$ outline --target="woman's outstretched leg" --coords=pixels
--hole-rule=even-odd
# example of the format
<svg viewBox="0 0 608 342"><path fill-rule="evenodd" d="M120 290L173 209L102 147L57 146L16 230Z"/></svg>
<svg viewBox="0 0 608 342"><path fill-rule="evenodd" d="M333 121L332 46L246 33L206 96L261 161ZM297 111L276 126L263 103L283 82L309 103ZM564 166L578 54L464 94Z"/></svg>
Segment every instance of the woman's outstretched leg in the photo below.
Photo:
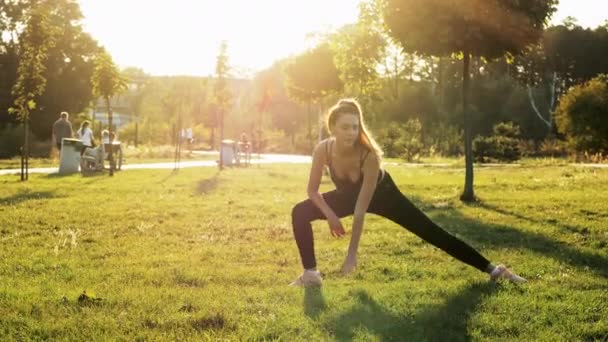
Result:
<svg viewBox="0 0 608 342"><path fill-rule="evenodd" d="M458 260L474 267L483 272L489 273L493 279L500 277L504 277L517 282L525 281L525 279L519 277L501 265L496 267L487 259L476 250L463 241L449 233L437 225L400 192L388 174L387 175L374 197L370 206L370 211L387 218L393 221L433 245L439 248Z"/></svg>

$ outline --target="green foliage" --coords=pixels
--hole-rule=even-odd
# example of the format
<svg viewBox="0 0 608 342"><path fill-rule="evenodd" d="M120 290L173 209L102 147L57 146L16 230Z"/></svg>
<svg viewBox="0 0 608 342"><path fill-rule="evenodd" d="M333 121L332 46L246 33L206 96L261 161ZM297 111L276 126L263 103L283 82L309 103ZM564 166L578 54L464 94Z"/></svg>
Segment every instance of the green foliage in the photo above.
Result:
<svg viewBox="0 0 608 342"><path fill-rule="evenodd" d="M101 52L96 55L94 64L95 66L92 76L93 91L95 95L108 100L115 95L120 93L126 89L126 80L120 72L116 65L114 63L111 56L106 52Z"/></svg>
<svg viewBox="0 0 608 342"><path fill-rule="evenodd" d="M229 107L231 99L231 94L227 83L227 79L229 76L230 66L228 61L227 46L226 40L221 42L219 53L217 57L216 64L216 77L214 87L214 91L215 101L219 108L218 109L224 113Z"/></svg>
<svg viewBox="0 0 608 342"><path fill-rule="evenodd" d="M608 76L601 75L584 84L573 87L560 99L560 103L555 113L555 117L558 129L561 133L565 134L569 142L574 150L581 153L585 152L596 153L601 152L605 153L608 152Z"/></svg>
<svg viewBox="0 0 608 342"><path fill-rule="evenodd" d="M430 154L438 154L442 156L461 156L463 153L463 146L462 144L463 134L462 130L455 126L440 121L439 123L430 125L425 127L424 142L428 149Z"/></svg>
<svg viewBox="0 0 608 342"><path fill-rule="evenodd" d="M35 106L35 99L44 92L46 85L46 80L44 73L46 68L45 63L48 57L48 49L54 45L52 30L49 25L48 12L49 8L46 2L30 12L27 21L25 30L21 38L19 57L19 65L17 71L18 76L16 82L13 86L12 94L15 99L15 105L14 112L22 122L29 120L29 113Z"/></svg>
<svg viewBox="0 0 608 342"><path fill-rule="evenodd" d="M13 157L20 154L24 139L24 129L22 124L8 124L0 128L0 159ZM38 138L30 129L28 136L29 146L29 155L34 158L48 158L53 147L51 141ZM20 166L16 164L14 168L18 168ZM33 163L37 163L34 159ZM31 163L29 167L33 167Z"/></svg>
<svg viewBox="0 0 608 342"><path fill-rule="evenodd" d="M89 33L85 32L82 26L83 16L80 9L79 2L71 0L45 0L49 8L48 18L54 44L48 51L48 57L45 63L46 67L45 76L47 83L45 91L37 100L39 109L31 113L32 121L31 127L33 132L42 139L49 139L51 131L49 128L58 117L61 111L67 111L72 115L86 111L94 97L92 91L91 77L93 70L93 61L96 54L101 49ZM36 2L32 2L36 8Z"/></svg>
<svg viewBox="0 0 608 342"><path fill-rule="evenodd" d="M452 1L434 0L384 0L383 14L390 35L400 42L405 51L424 55L437 56L463 55L462 104L464 116L464 144L466 167L464 192L460 199L472 202L475 198L473 187L473 164L472 135L469 110L470 84L470 57L482 57L486 59L494 59L509 54L517 54L530 44L536 42L542 33L546 21L555 9L558 0L532 0L528 1L512 0L456 0Z"/></svg>
<svg viewBox="0 0 608 342"><path fill-rule="evenodd" d="M335 64L339 71L341 80L344 84L345 93L351 94L360 100L371 99L377 96L379 85L378 66L382 59L387 44L387 40L382 30L381 16L380 9L371 2L361 2L359 6L359 19L357 23L344 26L330 36L328 40L333 52Z"/></svg>
<svg viewBox="0 0 608 342"><path fill-rule="evenodd" d="M378 134L378 142L381 146L386 156L390 158L402 158L409 162L417 161L420 157L423 151L423 146L421 133L422 131L422 125L418 119L411 119L404 123L400 123L392 122Z"/></svg>
<svg viewBox="0 0 608 342"><path fill-rule="evenodd" d="M385 0L384 17L389 33L402 43L404 50L413 52L437 56L445 56L466 51L476 56L483 56L487 58L494 58L502 56L506 53L517 54L526 46L537 41L541 35L546 21L556 9L557 0L533 0L529 1L509 0L505 1L493 0L459 0L446 2L442 0Z"/></svg>
<svg viewBox="0 0 608 342"><path fill-rule="evenodd" d="M569 149L567 143L563 141L553 138L549 138L551 139L546 139L541 142L539 150L539 156L544 157L564 157L568 155Z"/></svg>
<svg viewBox="0 0 608 342"><path fill-rule="evenodd" d="M487 137L478 136L473 142L474 153L477 161L482 162L500 161L505 162L511 162L519 160L521 158L521 154L519 142L519 127L510 122L506 123L499 123L494 126L494 135Z"/></svg>
<svg viewBox="0 0 608 342"><path fill-rule="evenodd" d="M20 154L20 148L19 148L22 144L24 137L23 125L16 125L8 124L0 129L0 158L9 158L16 155Z"/></svg>
<svg viewBox="0 0 608 342"><path fill-rule="evenodd" d="M289 96L301 103L307 103L317 101L334 92L337 92L343 89L343 84L339 77L339 72L334 62L334 55L328 43L323 43L314 48L303 53L295 57L291 62L286 65L284 70L287 80L287 87Z"/></svg>
<svg viewBox="0 0 608 342"><path fill-rule="evenodd" d="M15 97L11 96L11 91L17 83L17 69L30 40L25 36L31 16L44 17L44 20L34 19L35 23L29 29L40 28L52 44L37 47L46 49L46 58L37 60L45 67L41 75L46 83L44 91L35 97L37 108L29 113L31 131L43 140L50 138L51 132L50 127L62 110L72 113L79 113L89 105L92 98L90 81L92 70L92 58L99 49L96 42L81 27L82 14L78 2L71 0L45 0L41 1L2 1L0 16L0 31L3 37L0 42L0 125L14 121L13 117L8 116L6 109L14 105Z"/></svg>

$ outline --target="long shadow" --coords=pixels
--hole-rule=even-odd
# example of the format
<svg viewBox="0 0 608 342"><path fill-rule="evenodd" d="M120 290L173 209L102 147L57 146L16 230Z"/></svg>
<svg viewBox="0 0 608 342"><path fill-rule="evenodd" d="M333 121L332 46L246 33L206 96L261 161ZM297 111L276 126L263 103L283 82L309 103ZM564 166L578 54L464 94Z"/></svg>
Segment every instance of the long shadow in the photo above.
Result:
<svg viewBox="0 0 608 342"><path fill-rule="evenodd" d="M451 297L443 304L427 308L416 317L416 322L423 327L424 339L432 341L469 341L471 337L468 332L467 324L471 317L475 312L478 306L482 303L483 299L496 291L498 285L490 282L472 283L457 294ZM446 336L446 332L449 332L450 336Z"/></svg>
<svg viewBox="0 0 608 342"><path fill-rule="evenodd" d="M15 205L27 201L32 200L45 199L56 198L55 191L21 191L21 192L8 197L0 198L0 206L4 206Z"/></svg>
<svg viewBox="0 0 608 342"><path fill-rule="evenodd" d="M356 332L363 329L381 341L466 341L470 339L467 329L467 323L473 313L481 302L483 297L491 293L495 286L489 283L483 284L477 283L471 285L456 295L448 298L446 302L441 304L427 307L412 316L392 312L378 303L367 292L360 290L354 294L358 302L350 310L327 322L327 330L334 332L339 341L352 341L355 337Z"/></svg>
<svg viewBox="0 0 608 342"><path fill-rule="evenodd" d="M41 178L52 179L67 177L69 177L79 173L80 172L64 174L60 174L59 172L55 172L46 174L40 176Z"/></svg>
<svg viewBox="0 0 608 342"><path fill-rule="evenodd" d="M431 214L433 220L452 234L457 234L475 248L483 246L488 247L523 249L527 249L537 253L542 254L573 266L582 268L589 267L594 273L608 278L608 258L598 254L580 250L573 246L539 233L524 231L515 227L505 225L491 224L463 216L458 210L448 208L446 209L424 210L427 215ZM433 206L414 197L409 197L417 206L428 209Z"/></svg>
<svg viewBox="0 0 608 342"><path fill-rule="evenodd" d="M537 224L546 224L548 223L561 229L562 231L570 233L576 232L577 233L583 233L587 232L587 229L560 223L557 219L550 218L545 221L525 216L518 213L512 212L502 208L489 204L482 201L475 203L475 205L484 209L493 211L500 214L507 216L512 216L521 220L526 221Z"/></svg>
<svg viewBox="0 0 608 342"><path fill-rule="evenodd" d="M215 190L217 187L219 183L219 172L216 172L212 177L204 179L198 182L196 190L196 194L200 195L207 194Z"/></svg>
<svg viewBox="0 0 608 342"><path fill-rule="evenodd" d="M325 300L323 296L322 289L321 287L306 287L304 295L304 312L308 317L312 318L316 318L323 311L327 308Z"/></svg>
<svg viewBox="0 0 608 342"><path fill-rule="evenodd" d="M179 169L174 169L169 173L168 173L166 177L161 180L160 183L163 184L168 180L173 177L179 174Z"/></svg>

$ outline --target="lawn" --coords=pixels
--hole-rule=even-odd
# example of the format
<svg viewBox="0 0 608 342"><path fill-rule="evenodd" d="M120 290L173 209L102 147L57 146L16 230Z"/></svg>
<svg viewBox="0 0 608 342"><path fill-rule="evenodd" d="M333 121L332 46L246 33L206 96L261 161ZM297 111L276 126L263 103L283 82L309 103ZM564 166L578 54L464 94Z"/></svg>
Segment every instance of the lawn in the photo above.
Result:
<svg viewBox="0 0 608 342"><path fill-rule="evenodd" d="M548 164L477 168L475 184L479 202L466 205L457 200L465 177L462 168L386 166L402 191L443 227L468 242L493 261L505 263L530 281L526 284L490 283L486 275L451 258L395 224L369 214L360 246L359 269L354 275L344 276L339 273L349 238L333 239L323 221L314 224L318 265L326 280L321 288L293 288L286 285L301 272L298 253L291 233L290 208L305 196L308 165L268 165L229 169L219 173L215 168L121 171L113 176L83 176L30 175L30 181L21 184L16 176L0 176L0 341L21 340L151 341L156 340L362 340L366 341L485 340L606 341L608 335L608 170ZM323 190L330 189L329 180L323 180Z"/></svg>

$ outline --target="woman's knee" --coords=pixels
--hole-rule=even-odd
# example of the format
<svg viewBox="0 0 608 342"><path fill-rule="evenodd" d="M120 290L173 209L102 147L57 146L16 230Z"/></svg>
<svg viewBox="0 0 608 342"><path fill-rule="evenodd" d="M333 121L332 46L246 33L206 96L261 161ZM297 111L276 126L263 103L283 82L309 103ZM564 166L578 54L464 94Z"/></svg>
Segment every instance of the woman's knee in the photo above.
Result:
<svg viewBox="0 0 608 342"><path fill-rule="evenodd" d="M292 215L291 213L293 223L305 221L307 221L308 214L309 210L307 208L306 201L296 204L292 209Z"/></svg>

